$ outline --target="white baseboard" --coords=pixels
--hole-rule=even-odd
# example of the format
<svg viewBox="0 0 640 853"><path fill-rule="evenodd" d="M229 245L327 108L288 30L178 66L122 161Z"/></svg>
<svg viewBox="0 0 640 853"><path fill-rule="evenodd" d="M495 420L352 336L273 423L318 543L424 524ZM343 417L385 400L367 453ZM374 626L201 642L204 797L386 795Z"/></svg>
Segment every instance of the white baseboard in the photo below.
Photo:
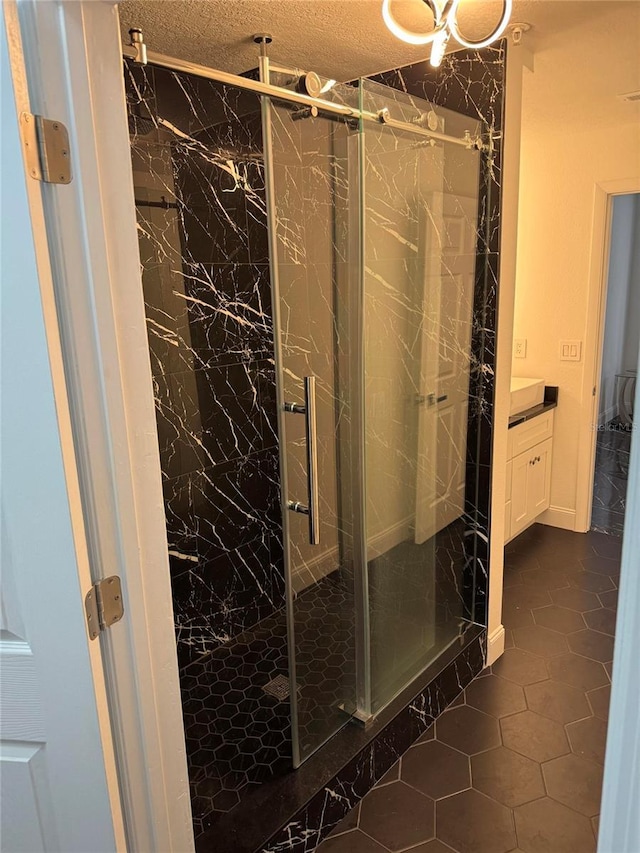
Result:
<svg viewBox="0 0 640 853"><path fill-rule="evenodd" d="M374 559L386 553L399 544L409 538L414 519L413 515L399 521L376 534L368 539L367 548L368 552L367 556L369 560Z"/></svg>
<svg viewBox="0 0 640 853"><path fill-rule="evenodd" d="M503 625L500 625L489 635L487 643L487 659L486 664L489 666L496 662L503 653L505 649L505 630Z"/></svg>
<svg viewBox="0 0 640 853"><path fill-rule="evenodd" d="M305 562L299 566L294 566L292 572L292 582L295 595L325 577L338 568L339 550L337 545L324 551L317 556Z"/></svg>
<svg viewBox="0 0 640 853"><path fill-rule="evenodd" d="M570 509L556 506L552 506L537 518L535 522L572 531L576 531L576 513L575 509Z"/></svg>

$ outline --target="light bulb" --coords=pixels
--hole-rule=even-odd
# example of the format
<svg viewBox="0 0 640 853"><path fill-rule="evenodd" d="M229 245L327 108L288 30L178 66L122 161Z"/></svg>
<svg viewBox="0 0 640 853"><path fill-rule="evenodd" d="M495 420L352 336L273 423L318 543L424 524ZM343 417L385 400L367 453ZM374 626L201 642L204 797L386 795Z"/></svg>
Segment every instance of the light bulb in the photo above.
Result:
<svg viewBox="0 0 640 853"><path fill-rule="evenodd" d="M445 54L446 47L450 38L450 34L448 30L442 30L433 41L431 50L430 61L431 66L435 68L440 66Z"/></svg>
<svg viewBox="0 0 640 853"><path fill-rule="evenodd" d="M437 4L433 5L429 4L433 12L436 26L428 33L414 33L401 26L394 18L390 10L391 0L383 0L382 5L382 15L385 23L389 30L399 39L407 43L420 46L432 42L436 37L445 27L445 22L441 20L440 9Z"/></svg>
<svg viewBox="0 0 640 853"><path fill-rule="evenodd" d="M416 33L406 29L396 21L391 12L391 0L382 0L382 15L388 29L398 38L406 43L419 46L432 43L431 61L432 67L438 67L441 63L451 34L462 46L472 49L480 49L487 46L499 38L506 29L512 12L513 0L503 0L503 13L499 23L495 30L487 38L477 41L469 41L462 36L458 28L457 13L460 0L423 0L429 7L433 13L435 26L429 33Z"/></svg>
<svg viewBox="0 0 640 853"><path fill-rule="evenodd" d="M507 27L512 12L513 0L503 0L504 5L502 18L496 29L487 38L477 41L467 41L460 33L457 21L457 7L460 0L455 0L451 9L447 17L447 25L456 40L463 46L472 49L480 49L487 46L500 37Z"/></svg>

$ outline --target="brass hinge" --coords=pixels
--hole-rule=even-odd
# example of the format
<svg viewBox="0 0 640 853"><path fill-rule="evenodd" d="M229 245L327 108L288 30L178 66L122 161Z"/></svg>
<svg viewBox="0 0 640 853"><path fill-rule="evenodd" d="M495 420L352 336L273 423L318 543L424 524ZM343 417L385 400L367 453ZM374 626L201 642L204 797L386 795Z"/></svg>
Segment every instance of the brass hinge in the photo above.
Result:
<svg viewBox="0 0 640 853"><path fill-rule="evenodd" d="M104 630L123 618L124 612L120 577L116 576L110 576L94 584L88 592L85 598L85 608L90 639L92 640L97 638L101 630Z"/></svg>
<svg viewBox="0 0 640 853"><path fill-rule="evenodd" d="M41 116L23 112L20 117L21 136L25 151L27 170L32 178L49 183L67 184L72 180L68 132L66 128L60 121L46 119Z"/></svg>

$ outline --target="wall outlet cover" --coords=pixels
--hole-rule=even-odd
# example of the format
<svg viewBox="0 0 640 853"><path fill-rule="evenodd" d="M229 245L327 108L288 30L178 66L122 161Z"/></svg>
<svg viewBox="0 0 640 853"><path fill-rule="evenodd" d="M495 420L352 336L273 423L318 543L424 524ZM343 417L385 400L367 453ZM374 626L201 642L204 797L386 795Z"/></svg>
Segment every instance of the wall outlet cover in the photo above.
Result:
<svg viewBox="0 0 640 853"><path fill-rule="evenodd" d="M527 339L514 339L514 358L525 358L527 349Z"/></svg>

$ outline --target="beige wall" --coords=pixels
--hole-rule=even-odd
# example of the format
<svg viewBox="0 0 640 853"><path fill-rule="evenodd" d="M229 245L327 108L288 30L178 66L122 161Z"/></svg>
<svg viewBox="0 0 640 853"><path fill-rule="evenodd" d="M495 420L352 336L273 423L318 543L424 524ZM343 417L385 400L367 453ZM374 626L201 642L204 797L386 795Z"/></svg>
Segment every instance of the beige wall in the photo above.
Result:
<svg viewBox="0 0 640 853"><path fill-rule="evenodd" d="M596 343L593 319L589 312L591 267L603 261L592 252L596 184L633 178L640 174L640 105L620 102L614 95L640 89L640 2L612 2L591 7L590 2L571 2L575 22L568 31L547 35L535 52L535 73L526 72L523 84L522 133L514 337L527 339L527 358L513 360L514 375L543 377L548 384L560 385L560 400L556 418L552 480L551 508L542 521L571 529L584 529L576 515L580 466L588 465L593 432L592 361ZM587 353L580 362L559 361L560 339L582 340ZM598 304L591 293L591 305Z"/></svg>

